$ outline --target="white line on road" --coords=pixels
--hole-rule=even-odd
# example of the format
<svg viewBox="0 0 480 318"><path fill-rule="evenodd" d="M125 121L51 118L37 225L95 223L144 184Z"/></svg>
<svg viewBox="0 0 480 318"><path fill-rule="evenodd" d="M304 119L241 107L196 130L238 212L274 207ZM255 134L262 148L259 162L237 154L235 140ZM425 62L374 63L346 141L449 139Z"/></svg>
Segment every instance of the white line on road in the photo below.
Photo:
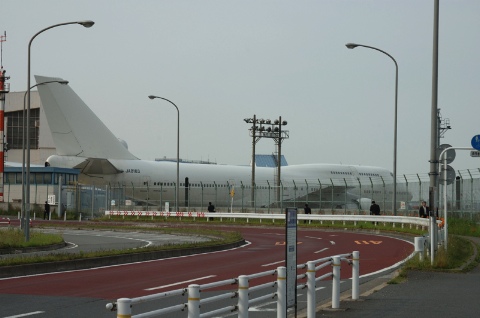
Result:
<svg viewBox="0 0 480 318"><path fill-rule="evenodd" d="M281 263L282 263L286 262L283 260L281 261L279 261L267 264L262 265L260 266L265 267Z"/></svg>
<svg viewBox="0 0 480 318"><path fill-rule="evenodd" d="M317 237L305 236L308 238L316 239L320 240L323 238Z"/></svg>
<svg viewBox="0 0 480 318"><path fill-rule="evenodd" d="M22 314L17 315L13 316L3 317L6 318L16 318L29 316L34 315L41 314L45 312L43 311L35 311L37 312L33 312Z"/></svg>
<svg viewBox="0 0 480 318"><path fill-rule="evenodd" d="M173 286L178 285L195 281L211 278L216 277L216 275L209 275L211 276L199 277L201 278L196 278L189 280L181 282L179 282L172 284L155 287L144 289L148 291L160 289Z"/></svg>
<svg viewBox="0 0 480 318"><path fill-rule="evenodd" d="M320 250L313 253L320 253L329 249L330 248L324 248Z"/></svg>

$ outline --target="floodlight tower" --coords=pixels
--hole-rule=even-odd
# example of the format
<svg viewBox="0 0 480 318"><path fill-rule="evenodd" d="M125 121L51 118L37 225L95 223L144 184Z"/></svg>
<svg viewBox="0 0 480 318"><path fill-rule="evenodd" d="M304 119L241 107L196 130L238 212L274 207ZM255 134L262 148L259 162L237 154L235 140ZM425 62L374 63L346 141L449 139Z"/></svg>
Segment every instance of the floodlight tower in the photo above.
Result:
<svg viewBox="0 0 480 318"><path fill-rule="evenodd" d="M281 116L273 121L269 119L257 119L256 114L251 118L245 118L244 121L249 124L253 124L249 130L252 141L252 170L251 193L252 207L254 207L255 203L255 144L262 138L269 138L273 139L277 148L277 160L276 181L277 191L276 196L278 205L281 206L280 202L281 198L281 145L283 140L289 138L289 131L281 128L287 124L287 121L282 121Z"/></svg>

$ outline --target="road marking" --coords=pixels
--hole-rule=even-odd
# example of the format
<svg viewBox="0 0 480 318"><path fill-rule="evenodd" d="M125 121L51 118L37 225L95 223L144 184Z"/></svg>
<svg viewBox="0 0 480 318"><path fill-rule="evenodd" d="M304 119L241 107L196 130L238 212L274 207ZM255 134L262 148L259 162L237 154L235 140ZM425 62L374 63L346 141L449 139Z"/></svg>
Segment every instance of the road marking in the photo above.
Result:
<svg viewBox="0 0 480 318"><path fill-rule="evenodd" d="M260 308L263 307L278 303L275 301L271 302L270 302L262 304L261 305L249 308L249 311L255 312L268 311L275 311L278 309L274 308Z"/></svg>
<svg viewBox="0 0 480 318"><path fill-rule="evenodd" d="M275 245L284 245L287 243L284 241L282 242L276 242ZM303 244L303 242L297 242L297 245Z"/></svg>
<svg viewBox="0 0 480 318"><path fill-rule="evenodd" d="M18 315L5 317L3 318L16 318L29 316L45 313L44 311L35 311L37 312L32 312Z"/></svg>
<svg viewBox="0 0 480 318"><path fill-rule="evenodd" d="M282 263L286 262L283 260L281 261L279 261L272 263L262 265L260 266L265 267L281 263Z"/></svg>
<svg viewBox="0 0 480 318"><path fill-rule="evenodd" d="M173 286L187 283L200 280L216 277L216 275L209 275L211 276L199 277L201 278L196 278L189 280L175 283L161 286L144 289L148 291L160 289Z"/></svg>
<svg viewBox="0 0 480 318"><path fill-rule="evenodd" d="M335 245L335 241L330 241L331 245Z"/></svg>
<svg viewBox="0 0 480 318"><path fill-rule="evenodd" d="M324 248L320 250L313 253L320 253L324 251L330 249L328 248Z"/></svg>
<svg viewBox="0 0 480 318"><path fill-rule="evenodd" d="M361 245L364 244L362 245L367 245L371 244L378 245L382 243L382 241L366 241L362 240L364 241L353 241L357 244Z"/></svg>
<svg viewBox="0 0 480 318"><path fill-rule="evenodd" d="M78 247L78 245L72 242L65 242L70 246L68 246L63 249L73 249Z"/></svg>
<svg viewBox="0 0 480 318"><path fill-rule="evenodd" d="M320 240L323 238L317 237L305 236L308 238L316 239Z"/></svg>

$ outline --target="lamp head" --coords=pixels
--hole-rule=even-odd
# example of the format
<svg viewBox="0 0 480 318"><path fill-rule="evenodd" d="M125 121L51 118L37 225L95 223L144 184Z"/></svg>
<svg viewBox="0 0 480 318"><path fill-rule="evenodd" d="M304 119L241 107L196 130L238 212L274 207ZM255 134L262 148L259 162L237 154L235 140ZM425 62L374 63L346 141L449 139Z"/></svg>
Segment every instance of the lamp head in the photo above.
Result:
<svg viewBox="0 0 480 318"><path fill-rule="evenodd" d="M90 20L86 20L84 21L80 21L77 23L87 28L89 28L94 25L94 22Z"/></svg>
<svg viewBox="0 0 480 318"><path fill-rule="evenodd" d="M357 47L358 45L359 44L351 43L347 43L346 46L348 49L353 49Z"/></svg>
<svg viewBox="0 0 480 318"><path fill-rule="evenodd" d="M153 99L157 98L157 96L151 95L149 95L148 98Z"/></svg>

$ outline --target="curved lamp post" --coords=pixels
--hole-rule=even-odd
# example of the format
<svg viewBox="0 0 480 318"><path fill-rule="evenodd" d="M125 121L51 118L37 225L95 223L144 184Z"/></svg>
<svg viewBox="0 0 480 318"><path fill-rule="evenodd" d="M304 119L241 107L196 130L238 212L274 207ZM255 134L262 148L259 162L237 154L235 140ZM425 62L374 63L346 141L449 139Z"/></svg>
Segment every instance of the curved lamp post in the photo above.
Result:
<svg viewBox="0 0 480 318"><path fill-rule="evenodd" d="M31 106L30 99L30 90L31 82L30 84L31 54L31 45L33 41L37 36L43 32L56 27L66 25L75 24L79 24L87 28L88 28L94 25L94 21L86 20L84 21L78 21L61 23L50 26L41 30L34 35L30 40L28 46L28 63L27 70L28 68L27 81L27 127L26 131L27 141L27 152L26 175L26 201L25 205L26 209L25 237L26 241L29 241L30 235L29 231L30 211L30 137L30 110Z"/></svg>
<svg viewBox="0 0 480 318"><path fill-rule="evenodd" d="M25 115L26 111L26 97L28 92L26 91L24 95L23 111L22 116L23 127L22 132L22 196L21 213L21 217L20 228L24 229L25 223L24 225L25 217L25 161L25 141L26 119ZM48 81L36 84L30 87L30 90L38 86L39 86L51 83L59 83L65 85L70 82L63 80L55 80L53 81Z"/></svg>
<svg viewBox="0 0 480 318"><path fill-rule="evenodd" d="M171 101L165 98L157 96L151 95L147 96L152 100L158 98L166 101L170 103L176 108L177 112L177 161L176 182L176 190L175 199L176 211L179 212L179 132L180 116L178 107Z"/></svg>
<svg viewBox="0 0 480 318"><path fill-rule="evenodd" d="M394 180L393 189L393 204L392 210L394 215L397 215L396 206L396 198L397 190L396 192L397 179L397 175L396 170L397 162L397 107L398 85L398 65L395 59L388 53L382 50L375 47L360 44L350 43L346 43L346 48L353 49L357 47L363 47L375 50L380 52L386 55L392 59L395 64L396 69L395 84L395 100L394 123L394 143L393 176Z"/></svg>

